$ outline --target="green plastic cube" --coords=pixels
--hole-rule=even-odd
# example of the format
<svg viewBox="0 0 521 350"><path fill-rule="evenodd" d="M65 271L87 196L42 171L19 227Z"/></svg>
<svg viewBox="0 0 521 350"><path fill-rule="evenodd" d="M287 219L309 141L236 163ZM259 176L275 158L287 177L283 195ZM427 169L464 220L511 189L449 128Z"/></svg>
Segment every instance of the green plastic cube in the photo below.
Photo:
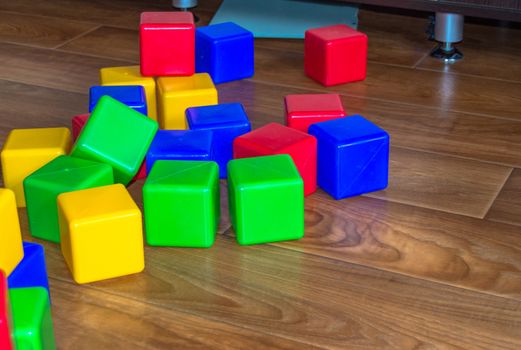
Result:
<svg viewBox="0 0 521 350"><path fill-rule="evenodd" d="M24 180L24 192L25 192L29 224L31 235L35 237L56 242L60 242L60 233L58 217L57 196L62 193L113 184L114 182L112 167L109 165L72 157L70 156L61 156L56 158L38 170L33 173Z"/></svg>
<svg viewBox="0 0 521 350"><path fill-rule="evenodd" d="M158 246L199 247L209 247L213 245L219 221L220 213L219 173L217 163L206 161L158 160L154 164L143 188L143 194L146 234L146 240L149 245Z"/></svg>
<svg viewBox="0 0 521 350"><path fill-rule="evenodd" d="M158 128L158 123L118 101L108 96L103 96L97 104L74 146L71 155L75 157L101 162L111 165L114 170L114 178L116 183L128 184L137 173L141 165Z"/></svg>
<svg viewBox="0 0 521 350"><path fill-rule="evenodd" d="M9 289L9 295L12 307L14 330L14 334L17 350L52 350L56 349L54 333L51 315L49 296L47 290L42 287L32 287L30 288L17 288Z"/></svg>
<svg viewBox="0 0 521 350"><path fill-rule="evenodd" d="M228 163L228 185L230 216L239 244L246 245L297 239L303 238L304 232L304 202L303 181L289 154L250 158L234 159Z"/></svg>

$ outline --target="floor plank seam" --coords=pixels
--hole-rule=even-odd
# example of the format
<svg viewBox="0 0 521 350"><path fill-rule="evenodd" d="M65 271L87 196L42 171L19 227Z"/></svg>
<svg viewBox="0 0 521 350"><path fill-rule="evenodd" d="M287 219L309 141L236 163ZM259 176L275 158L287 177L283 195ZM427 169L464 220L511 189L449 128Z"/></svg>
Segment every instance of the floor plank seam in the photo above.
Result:
<svg viewBox="0 0 521 350"><path fill-rule="evenodd" d="M508 175L505 178L501 186L498 186L498 189L496 195L492 198L488 204L488 206L485 211L483 216L482 219L485 219L490 210L501 192L504 187L514 171L514 168L511 168Z"/></svg>
<svg viewBox="0 0 521 350"><path fill-rule="evenodd" d="M521 81L517 80L513 80L507 79L488 76L478 75L473 74L456 72L448 71L443 71L439 69L423 67L416 67L414 68L420 71L425 71L441 73L450 75L461 76L469 77L473 78L489 80L495 81L502 82L517 84L521 84ZM460 63L464 64L465 62L464 61L460 62ZM455 63L453 64L457 64L459 63Z"/></svg>
<svg viewBox="0 0 521 350"><path fill-rule="evenodd" d="M55 48L57 49L52 49L55 51L68 54L73 54L87 57L103 59L110 60L115 60L120 61L124 63L129 63L133 65L138 64L139 66L139 61L132 60L128 60L121 58L109 57L111 56L98 55L89 53L85 53L72 50L67 50L60 48Z"/></svg>
<svg viewBox="0 0 521 350"><path fill-rule="evenodd" d="M418 61L417 59L416 63L410 68L416 69L418 65L426 59L430 54L430 52L425 53Z"/></svg>
<svg viewBox="0 0 521 350"><path fill-rule="evenodd" d="M72 42L89 34L102 27L101 25L95 25L95 26L67 40L51 48L52 49L58 49Z"/></svg>

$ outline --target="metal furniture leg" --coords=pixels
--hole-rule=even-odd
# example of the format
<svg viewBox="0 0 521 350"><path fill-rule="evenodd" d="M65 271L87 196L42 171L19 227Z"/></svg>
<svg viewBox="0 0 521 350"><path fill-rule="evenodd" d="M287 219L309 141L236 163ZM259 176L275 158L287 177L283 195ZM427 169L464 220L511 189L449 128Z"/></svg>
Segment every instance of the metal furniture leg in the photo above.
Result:
<svg viewBox="0 0 521 350"><path fill-rule="evenodd" d="M454 46L454 43L461 42L463 39L463 34L464 16L460 14L437 12L435 18L434 39L439 42L439 46L431 52L431 56L442 60L448 63L452 63L463 58L463 54Z"/></svg>

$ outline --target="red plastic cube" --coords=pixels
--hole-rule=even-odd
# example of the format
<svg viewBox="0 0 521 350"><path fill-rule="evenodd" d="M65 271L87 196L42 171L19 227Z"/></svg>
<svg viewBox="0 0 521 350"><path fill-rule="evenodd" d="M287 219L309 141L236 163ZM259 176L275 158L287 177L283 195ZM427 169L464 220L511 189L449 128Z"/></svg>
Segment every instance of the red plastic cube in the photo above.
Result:
<svg viewBox="0 0 521 350"><path fill-rule="evenodd" d="M329 86L356 81L364 80L366 76L367 52L367 44L368 40L365 34L353 29L346 25L335 25L305 31L305 73L311 78L318 81L325 86Z"/></svg>
<svg viewBox="0 0 521 350"><path fill-rule="evenodd" d="M296 94L294 95L287 95L285 98L286 124L289 127L299 130L303 132L307 132L310 125L319 122L340 118L346 116L339 94Z"/></svg>
<svg viewBox="0 0 521 350"><path fill-rule="evenodd" d="M317 157L317 140L312 136L302 132L277 123L270 123L258 129L240 136L235 139L233 145L233 158L243 158L281 154L287 154L291 156L304 182L304 195L306 196L316 191Z"/></svg>
<svg viewBox="0 0 521 350"><path fill-rule="evenodd" d="M144 76L189 76L194 74L195 68L195 28L193 16L190 12L145 12L141 14L140 31L140 60L141 74Z"/></svg>
<svg viewBox="0 0 521 350"><path fill-rule="evenodd" d="M7 281L4 272L0 269L0 349L5 350L10 350L14 349L14 343L12 335L11 321L10 312L10 307L8 299L8 294Z"/></svg>
<svg viewBox="0 0 521 350"><path fill-rule="evenodd" d="M87 121L90 115L90 113L86 113L88 114L83 114L75 116L72 119L72 136L73 142L76 140Z"/></svg>

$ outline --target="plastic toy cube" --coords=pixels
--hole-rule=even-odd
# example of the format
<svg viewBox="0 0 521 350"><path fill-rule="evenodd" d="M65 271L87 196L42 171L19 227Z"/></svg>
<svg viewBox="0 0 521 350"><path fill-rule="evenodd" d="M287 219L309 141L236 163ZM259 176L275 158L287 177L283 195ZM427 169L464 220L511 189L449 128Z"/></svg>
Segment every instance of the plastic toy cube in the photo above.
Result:
<svg viewBox="0 0 521 350"><path fill-rule="evenodd" d="M14 191L18 207L25 207L25 199L23 187L23 180L34 171L58 156L66 154L69 152L71 145L71 135L68 128L58 128L15 129L10 132L6 140L0 155L2 167L4 186Z"/></svg>
<svg viewBox="0 0 521 350"><path fill-rule="evenodd" d="M0 270L2 270L9 276L22 259L24 255L22 244L22 237L15 197L15 196L12 190L0 188Z"/></svg>
<svg viewBox="0 0 521 350"><path fill-rule="evenodd" d="M120 184L106 186L60 194L58 198L62 253L75 281L82 284L141 272L144 268L144 255L141 212L124 186Z"/></svg>
<svg viewBox="0 0 521 350"><path fill-rule="evenodd" d="M336 199L340 199L374 191L385 189L388 184L389 149L390 145L388 133L361 116L356 115L348 117L315 124L310 127L309 132L318 139L318 185Z"/></svg>
<svg viewBox="0 0 521 350"><path fill-rule="evenodd" d="M8 278L9 289L10 288L43 287L49 292L49 285L45 259L44 249L42 245L30 242L23 242L24 258L15 269Z"/></svg>
<svg viewBox="0 0 521 350"><path fill-rule="evenodd" d="M231 22L228 22L197 28L195 36L196 40L196 72L208 72L216 84L247 78L254 76L254 38L252 33L236 24Z"/></svg>
<svg viewBox="0 0 521 350"><path fill-rule="evenodd" d="M143 86L145 90L148 116L153 120L157 120L156 82L154 78L142 76L140 72L140 66L124 66L122 67L109 67L100 69L100 84L104 86L117 85L138 85Z"/></svg>
<svg viewBox="0 0 521 350"><path fill-rule="evenodd" d="M90 116L90 113L88 113L79 115L73 117L71 121L72 127L72 141L74 142L76 141L84 126L87 122Z"/></svg>
<svg viewBox="0 0 521 350"><path fill-rule="evenodd" d="M187 108L186 115L189 128L193 130L208 130L213 132L213 155L214 159L219 165L220 178L226 178L227 174L226 169L227 164L233 157L233 140L239 136L249 132L251 130L251 126L242 104L238 103L223 104L208 106Z"/></svg>
<svg viewBox="0 0 521 350"><path fill-rule="evenodd" d="M4 271L0 270L0 349L5 350L14 350L15 343L14 339L13 330L11 311L11 306L9 301L9 297L7 283Z"/></svg>
<svg viewBox="0 0 521 350"><path fill-rule="evenodd" d="M219 221L220 211L220 193L218 167L215 162L199 161L165 161L161 160L156 162L143 188L143 197L144 205L147 243L154 246L209 247L213 245Z"/></svg>
<svg viewBox="0 0 521 350"><path fill-rule="evenodd" d="M304 63L306 75L326 86L338 85L339 84L364 80L366 76L367 54L367 37L365 34L355 30L346 25L343 24L307 30L305 33Z"/></svg>
<svg viewBox="0 0 521 350"><path fill-rule="evenodd" d="M235 139L233 147L234 158L242 158L281 154L289 154L293 160L304 182L304 195L308 195L316 191L317 157L317 141L314 137L299 131L282 125L277 123L270 123L249 133L240 136Z"/></svg>
<svg viewBox="0 0 521 350"><path fill-rule="evenodd" d="M56 348L49 296L46 289L39 287L32 287L30 288L15 288L9 289L9 294L12 306L15 341L18 349L47 350L55 350Z"/></svg>
<svg viewBox="0 0 521 350"><path fill-rule="evenodd" d="M339 94L296 94L294 95L286 95L285 100L286 124L287 126L307 133L310 125L319 122L340 118L345 116L345 112Z"/></svg>
<svg viewBox="0 0 521 350"><path fill-rule="evenodd" d="M128 184L137 173L142 164L146 153L158 128L157 122L132 109L118 101L108 96L103 96L99 101L74 146L71 155L76 157L108 164L112 166L114 171L114 182Z"/></svg>
<svg viewBox="0 0 521 350"><path fill-rule="evenodd" d="M29 225L31 236L55 242L60 242L60 232L58 219L57 196L62 193L95 187L109 185L114 183L113 171L110 165L68 156L59 156L27 177L24 181L24 185Z"/></svg>
<svg viewBox="0 0 521 350"><path fill-rule="evenodd" d="M159 130L151 145L146 157L147 167L147 173L150 173L154 164L158 160L183 160L206 161L212 160L212 149L213 135L211 131L205 130Z"/></svg>
<svg viewBox="0 0 521 350"><path fill-rule="evenodd" d="M94 86L89 89L89 113L93 110L101 97L106 95L111 97L126 105L140 113L147 115L147 108L145 91L143 86L135 85L123 85L121 86L114 85L110 86Z"/></svg>
<svg viewBox="0 0 521 350"><path fill-rule="evenodd" d="M145 76L189 76L195 73L195 28L193 15L189 12L145 12L141 14L140 31L140 54L141 74Z"/></svg>
<svg viewBox="0 0 521 350"><path fill-rule="evenodd" d="M239 244L244 245L299 239L303 237L304 231L304 207L303 182L290 156L286 155L269 156L231 160L228 164L228 183L230 216Z"/></svg>
<svg viewBox="0 0 521 350"><path fill-rule="evenodd" d="M187 124L185 116L186 108L198 106L213 105L218 103L218 94L210 76L206 73L199 73L189 77L161 77L157 79L159 98L159 120L161 129L175 129L182 130L187 129Z"/></svg>

